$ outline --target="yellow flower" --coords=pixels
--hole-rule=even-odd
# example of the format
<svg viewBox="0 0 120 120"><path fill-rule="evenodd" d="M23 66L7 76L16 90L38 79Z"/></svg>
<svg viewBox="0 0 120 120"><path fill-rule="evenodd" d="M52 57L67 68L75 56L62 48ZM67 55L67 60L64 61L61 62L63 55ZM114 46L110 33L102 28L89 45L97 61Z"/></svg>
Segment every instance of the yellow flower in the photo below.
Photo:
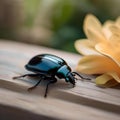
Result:
<svg viewBox="0 0 120 120"><path fill-rule="evenodd" d="M89 74L97 74L101 75L95 78L97 79L95 81L97 85L102 85L111 87L120 83L120 17L115 21L107 21L102 25L98 19L94 16L90 14L86 16L84 23L84 31L87 37L87 39L81 39L76 41L75 43L75 47L78 52L83 55L84 55L84 57L80 59L80 60L77 67L77 71L82 73Z"/></svg>

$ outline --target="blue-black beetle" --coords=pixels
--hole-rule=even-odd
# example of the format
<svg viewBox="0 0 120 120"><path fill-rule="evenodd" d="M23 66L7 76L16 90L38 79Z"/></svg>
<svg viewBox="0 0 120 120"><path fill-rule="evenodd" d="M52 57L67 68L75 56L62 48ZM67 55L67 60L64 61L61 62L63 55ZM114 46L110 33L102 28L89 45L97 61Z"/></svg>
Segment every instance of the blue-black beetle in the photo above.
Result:
<svg viewBox="0 0 120 120"><path fill-rule="evenodd" d="M60 78L60 79L64 78L66 82L71 82L69 83L73 84L73 88L75 85L75 80L78 79L74 77L77 75L82 79L90 79L88 78L84 78L76 72L71 72L71 69L65 61L61 58L57 56L49 54L42 54L38 55L32 58L25 67L28 70L34 72L34 74L27 74L15 77L12 78L15 79L28 76L32 77L36 77L36 76L40 77L40 80L33 86L27 89L30 90L31 90L35 88L41 81L42 80L49 80L49 82L47 84L44 97L46 97L47 96L48 88L49 85L54 83L57 82L57 78L56 77Z"/></svg>

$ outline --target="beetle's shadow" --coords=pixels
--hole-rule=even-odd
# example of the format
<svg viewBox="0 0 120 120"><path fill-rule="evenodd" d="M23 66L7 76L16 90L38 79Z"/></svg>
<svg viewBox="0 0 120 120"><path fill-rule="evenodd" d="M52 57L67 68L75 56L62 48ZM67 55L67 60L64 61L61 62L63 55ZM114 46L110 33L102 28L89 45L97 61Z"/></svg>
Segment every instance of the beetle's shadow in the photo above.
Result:
<svg viewBox="0 0 120 120"><path fill-rule="evenodd" d="M63 89L64 90L73 88L73 85L69 83L66 83L64 79L57 79L57 82L49 85L49 89ZM19 78L19 80L23 80L22 81L30 83L31 87L35 85L36 83L37 85L37 82L42 78L38 77L27 77L25 78ZM39 87L45 87L46 89L47 83L51 80L47 79L49 80L42 80L35 89L37 89Z"/></svg>
<svg viewBox="0 0 120 120"><path fill-rule="evenodd" d="M73 87L73 85L69 83L66 83L64 79L60 80L62 79L59 80L58 78L58 81L54 84L50 85L53 86L50 88L54 89L53 88L65 90L74 88Z"/></svg>
<svg viewBox="0 0 120 120"><path fill-rule="evenodd" d="M69 83L66 83L64 79L57 79L57 82L49 85L49 89L60 89L64 90L73 88L73 85ZM46 86L49 81L50 80L42 80L40 84L38 85L40 86L44 86L46 89Z"/></svg>

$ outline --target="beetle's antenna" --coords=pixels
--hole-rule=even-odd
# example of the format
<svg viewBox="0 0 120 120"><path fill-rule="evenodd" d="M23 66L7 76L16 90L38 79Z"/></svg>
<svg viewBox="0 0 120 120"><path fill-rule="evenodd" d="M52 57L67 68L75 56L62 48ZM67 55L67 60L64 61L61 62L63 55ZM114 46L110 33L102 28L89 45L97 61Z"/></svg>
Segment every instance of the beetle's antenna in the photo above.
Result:
<svg viewBox="0 0 120 120"><path fill-rule="evenodd" d="M73 77L74 76L77 75L78 76L82 79L88 80L92 80L89 78L85 78L78 73L76 72L72 72ZM74 79L79 80L77 78Z"/></svg>

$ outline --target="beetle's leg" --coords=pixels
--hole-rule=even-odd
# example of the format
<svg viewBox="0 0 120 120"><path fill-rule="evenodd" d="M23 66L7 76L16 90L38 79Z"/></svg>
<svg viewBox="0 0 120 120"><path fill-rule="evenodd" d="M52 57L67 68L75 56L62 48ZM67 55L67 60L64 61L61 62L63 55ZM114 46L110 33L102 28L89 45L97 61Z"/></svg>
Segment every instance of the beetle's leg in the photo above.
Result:
<svg viewBox="0 0 120 120"><path fill-rule="evenodd" d="M24 75L13 77L13 79L18 79L19 78L28 76L29 77L36 77L41 75L38 74L26 74Z"/></svg>
<svg viewBox="0 0 120 120"><path fill-rule="evenodd" d="M57 82L57 79L55 77L54 79L49 81L47 84L44 97L47 97L48 89L49 85Z"/></svg>
<svg viewBox="0 0 120 120"><path fill-rule="evenodd" d="M29 88L28 87L28 91L30 91L36 88L42 80L44 78L41 78L35 85Z"/></svg>

